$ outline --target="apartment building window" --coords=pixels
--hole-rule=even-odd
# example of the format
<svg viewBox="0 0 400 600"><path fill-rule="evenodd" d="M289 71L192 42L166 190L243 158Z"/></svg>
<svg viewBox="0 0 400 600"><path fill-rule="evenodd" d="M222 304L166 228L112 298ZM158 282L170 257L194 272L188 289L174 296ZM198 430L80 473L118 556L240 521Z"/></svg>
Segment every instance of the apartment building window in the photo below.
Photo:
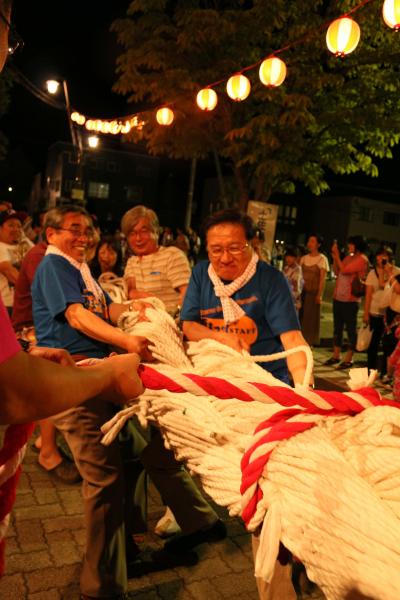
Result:
<svg viewBox="0 0 400 600"><path fill-rule="evenodd" d="M284 205L280 205L278 211L278 221L280 224L291 225L295 225L297 216L297 207L295 206Z"/></svg>
<svg viewBox="0 0 400 600"><path fill-rule="evenodd" d="M396 213L385 211L384 210L383 217L383 224L396 227L399 226L400 222L400 213Z"/></svg>
<svg viewBox="0 0 400 600"><path fill-rule="evenodd" d="M109 183L96 182L90 181L88 188L88 196L93 198L104 199L109 198L110 188Z"/></svg>
<svg viewBox="0 0 400 600"><path fill-rule="evenodd" d="M125 187L126 193L126 202L132 204L139 204L144 201L143 200L144 193L143 188L143 186L135 184L136 185L129 185Z"/></svg>
<svg viewBox="0 0 400 600"><path fill-rule="evenodd" d="M374 216L374 214L372 208L363 206L365 207L359 207L358 220L360 221L369 222L373 222Z"/></svg>

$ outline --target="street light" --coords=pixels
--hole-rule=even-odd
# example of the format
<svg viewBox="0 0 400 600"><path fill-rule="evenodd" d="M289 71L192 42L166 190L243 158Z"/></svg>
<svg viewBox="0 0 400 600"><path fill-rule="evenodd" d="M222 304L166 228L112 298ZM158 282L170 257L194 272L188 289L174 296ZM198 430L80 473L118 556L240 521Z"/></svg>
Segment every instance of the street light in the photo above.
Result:
<svg viewBox="0 0 400 600"><path fill-rule="evenodd" d="M88 139L88 143L89 147L94 149L98 147L99 141L99 140L98 136L89 136Z"/></svg>
<svg viewBox="0 0 400 600"><path fill-rule="evenodd" d="M71 190L71 199L82 200L84 199L84 194L82 178L82 157L83 151L82 142L82 138L80 134L76 129L71 118L71 107L68 90L67 81L63 78L62 83L66 109L69 127L73 146L77 156L77 166L75 180L77 187ZM46 83L47 91L53 95L57 93L60 86L60 82L56 80L48 80Z"/></svg>

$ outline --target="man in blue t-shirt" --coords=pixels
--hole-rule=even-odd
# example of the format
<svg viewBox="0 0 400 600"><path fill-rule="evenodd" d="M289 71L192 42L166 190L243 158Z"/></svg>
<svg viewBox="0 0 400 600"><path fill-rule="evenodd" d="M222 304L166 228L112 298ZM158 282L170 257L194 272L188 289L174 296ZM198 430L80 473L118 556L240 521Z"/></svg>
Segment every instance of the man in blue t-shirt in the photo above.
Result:
<svg viewBox="0 0 400 600"><path fill-rule="evenodd" d="M252 249L251 240L254 235L254 225L250 217L232 208L210 216L204 226L209 261L201 261L193 270L181 314L184 332L187 338L194 341L206 338L215 339L239 351L245 349L253 355L266 355L288 350L300 345L307 345L301 333L299 323L289 287L283 274L263 261L257 259ZM305 371L306 361L304 353L297 353L285 359L260 364L279 379L288 382L287 365L294 383L302 383Z"/></svg>

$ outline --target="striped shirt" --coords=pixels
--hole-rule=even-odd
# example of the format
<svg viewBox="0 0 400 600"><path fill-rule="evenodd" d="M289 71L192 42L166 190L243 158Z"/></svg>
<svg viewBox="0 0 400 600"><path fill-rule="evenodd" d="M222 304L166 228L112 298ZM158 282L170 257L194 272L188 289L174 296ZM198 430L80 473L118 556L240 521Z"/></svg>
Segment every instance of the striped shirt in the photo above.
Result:
<svg viewBox="0 0 400 600"><path fill-rule="evenodd" d="M135 286L138 291L143 291L158 298L163 301L168 312L175 313L180 299L178 288L183 285L187 285L190 277L191 272L188 260L184 253L176 247L164 247L160 246L157 251L151 254L143 256L133 256L127 262L124 274L125 279L132 277L135 279Z"/></svg>

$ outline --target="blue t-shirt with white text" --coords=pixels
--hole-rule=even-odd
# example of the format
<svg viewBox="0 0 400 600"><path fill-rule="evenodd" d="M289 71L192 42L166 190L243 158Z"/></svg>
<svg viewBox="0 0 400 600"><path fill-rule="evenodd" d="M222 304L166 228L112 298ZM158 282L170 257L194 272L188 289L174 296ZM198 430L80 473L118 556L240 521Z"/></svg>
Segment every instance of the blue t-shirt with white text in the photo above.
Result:
<svg viewBox="0 0 400 600"><path fill-rule="evenodd" d="M249 282L232 295L232 299L238 303L246 314L236 322L226 326L224 321L220 299L215 295L213 284L208 274L209 261L201 261L194 267L185 297L181 313L181 320L198 322L215 331L222 331L235 333L250 345L250 354L255 355L264 355L277 353L283 350L279 335L291 330L300 330L300 326L287 280L281 272L263 261L258 261L256 272ZM287 382L288 378L286 361L281 359L276 361L259 363L262 367L272 373L277 378Z"/></svg>

